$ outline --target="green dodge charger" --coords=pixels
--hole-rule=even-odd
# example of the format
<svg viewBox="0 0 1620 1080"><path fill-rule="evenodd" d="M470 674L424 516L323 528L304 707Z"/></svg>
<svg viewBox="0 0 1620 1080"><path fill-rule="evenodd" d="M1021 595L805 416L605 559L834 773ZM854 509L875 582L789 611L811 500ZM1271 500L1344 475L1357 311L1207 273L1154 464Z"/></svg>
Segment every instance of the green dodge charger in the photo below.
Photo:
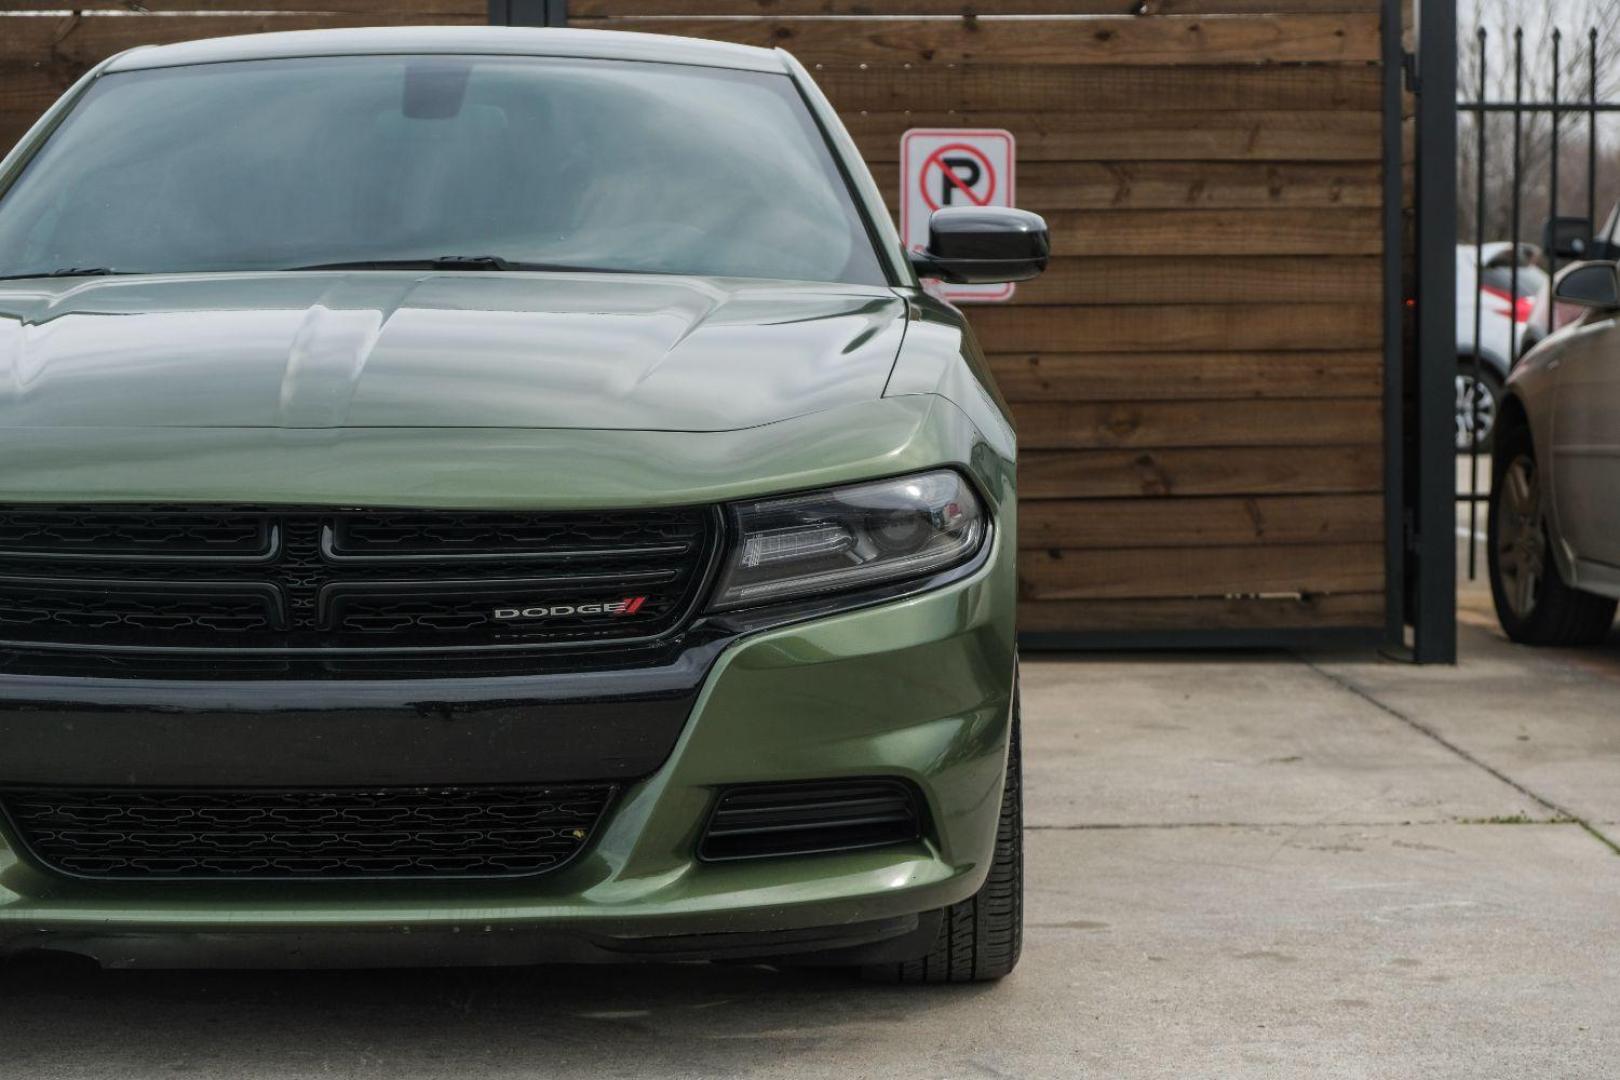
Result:
<svg viewBox="0 0 1620 1080"><path fill-rule="evenodd" d="M0 956L60 950L113 966L325 966L706 959L845 966L899 982L965 982L1005 976L1020 954L1022 880L1016 640L1015 434L964 318L919 283L1022 281L1045 268L1049 234L1037 215L979 206L937 211L926 250L907 252L851 139L805 69L786 53L673 38L587 31L417 28L258 35L131 50L86 73L0 165Z"/></svg>

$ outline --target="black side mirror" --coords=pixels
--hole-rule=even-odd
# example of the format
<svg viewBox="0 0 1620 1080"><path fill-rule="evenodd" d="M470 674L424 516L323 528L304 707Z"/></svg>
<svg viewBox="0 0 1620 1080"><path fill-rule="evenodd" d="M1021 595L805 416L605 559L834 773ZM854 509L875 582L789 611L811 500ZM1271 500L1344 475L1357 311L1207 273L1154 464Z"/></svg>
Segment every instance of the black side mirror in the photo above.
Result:
<svg viewBox="0 0 1620 1080"><path fill-rule="evenodd" d="M993 284L1031 280L1046 269L1050 254L1050 238L1046 222L1037 214L1005 207L949 207L934 211L929 220L929 244L925 252L911 254L912 263L920 277L938 278L951 284Z"/></svg>
<svg viewBox="0 0 1620 1080"><path fill-rule="evenodd" d="M1614 261L1578 263L1561 272L1553 283L1553 296L1558 301L1590 308L1606 310L1620 308L1620 271Z"/></svg>
<svg viewBox="0 0 1620 1080"><path fill-rule="evenodd" d="M1581 217L1562 216L1549 219L1544 223L1541 246L1543 251L1564 260L1582 260L1592 258L1593 224L1589 219Z"/></svg>

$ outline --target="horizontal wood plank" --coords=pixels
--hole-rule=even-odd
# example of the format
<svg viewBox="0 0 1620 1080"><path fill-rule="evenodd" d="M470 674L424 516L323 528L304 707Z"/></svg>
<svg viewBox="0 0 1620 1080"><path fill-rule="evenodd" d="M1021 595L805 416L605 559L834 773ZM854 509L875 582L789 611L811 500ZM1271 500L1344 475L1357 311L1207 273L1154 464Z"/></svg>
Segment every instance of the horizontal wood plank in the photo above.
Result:
<svg viewBox="0 0 1620 1080"><path fill-rule="evenodd" d="M1377 397L1382 391L1383 357L1376 351L1353 352L1041 354L991 355L991 369L1005 398L1013 402L1083 402L1159 400L1218 400Z"/></svg>
<svg viewBox="0 0 1620 1080"><path fill-rule="evenodd" d="M42 65L37 69L0 68L0 116L15 117L16 121L29 123L48 108L77 78L80 71L67 65L51 63Z"/></svg>
<svg viewBox="0 0 1620 1080"><path fill-rule="evenodd" d="M1019 285L1013 302L1032 305L1075 304L1163 305L1170 304L1290 303L1320 303L1377 304L1382 298L1381 263L1373 257L1335 259L1316 257L1135 257L1055 258L1041 277ZM1019 200L1027 208L1036 209L1035 205Z"/></svg>
<svg viewBox="0 0 1620 1080"><path fill-rule="evenodd" d="M1299 598L1169 598L1121 600L1070 600L1022 602L1018 610L1018 629L1025 633L1083 633L1112 631L1271 630L1382 626L1386 599L1382 592L1361 593L1315 594Z"/></svg>
<svg viewBox="0 0 1620 1080"><path fill-rule="evenodd" d="M1016 137L1019 161L1220 161L1353 161L1377 163L1380 159L1382 118L1378 112L1339 112L1326 124L1320 112L1296 111L1161 111L1133 114L1127 124L1109 111L1078 107L1068 112L1007 113L979 110L966 114L922 110L844 115L844 120L863 155L873 161L893 158L903 133L910 128L970 126L1007 129Z"/></svg>
<svg viewBox="0 0 1620 1080"><path fill-rule="evenodd" d="M990 17L1012 15L1123 15L1363 12L1377 12L1379 0L569 0L570 18L578 21L617 16L761 15L766 16L846 15ZM162 3L186 3L190 0L156 0ZM51 0L24 0L33 3L47 3ZM284 4L302 0L278 0ZM207 0L219 4L230 0Z"/></svg>
<svg viewBox="0 0 1620 1080"><path fill-rule="evenodd" d="M1303 401L1044 403L1020 403L1012 405L1020 446L1030 449L1097 449L1191 447L1367 445L1382 438L1382 404L1376 399L1332 399Z"/></svg>
<svg viewBox="0 0 1620 1080"><path fill-rule="evenodd" d="M860 65L830 61L814 64L814 76L836 106L846 114L924 109L939 112L1068 112L1081 108L1136 114L1170 110L1378 111L1381 107L1381 74L1374 66L1114 66L1003 65L992 62L946 67L919 65Z"/></svg>
<svg viewBox="0 0 1620 1080"><path fill-rule="evenodd" d="M1144 15L1251 14L1272 13L1307 13L1346 12L1378 13L1381 9L1379 0L1143 0L1140 12Z"/></svg>
<svg viewBox="0 0 1620 1080"><path fill-rule="evenodd" d="M1071 551L1031 550L1021 552L1019 562L1021 600L1130 599L1164 597L1226 597L1270 594L1365 593L1380 591L1384 583L1384 551L1381 543L1343 544L1264 545L1198 548L1131 548Z"/></svg>
<svg viewBox="0 0 1620 1080"><path fill-rule="evenodd" d="M1052 232L1053 252L1060 256L1099 255L1161 255L1172 251L1184 256L1305 255L1378 255L1382 249L1382 214L1375 209L1342 209L1320 210L1280 209L1272 210L1143 210L1057 211L1044 215Z"/></svg>
<svg viewBox="0 0 1620 1080"><path fill-rule="evenodd" d="M1046 498L1111 498L1240 495L1366 493L1382 490L1382 448L1370 445L1323 447L1156 448L1136 450L1024 450L1019 457L1018 478L1021 506Z"/></svg>
<svg viewBox="0 0 1620 1080"><path fill-rule="evenodd" d="M1367 13L1379 11L1378 0L569 0L570 19L583 24L605 18L632 16L790 16L841 15L994 17L1012 15L1190 15L1292 13ZM71 9L85 11L211 12L244 10L242 0L72 0ZM384 8L380 0L253 0L251 11L368 13ZM488 15L484 0L387 0L386 9L394 13ZM6 0L2 17L8 12L61 10L67 0Z"/></svg>
<svg viewBox="0 0 1620 1080"><path fill-rule="evenodd" d="M1382 204L1381 168L1377 163L1207 162L1153 161L1018 161L1015 198L1019 205L1042 212L1070 209L1146 210L1150 209L1375 208ZM891 207L899 194L899 162L868 158L873 174Z"/></svg>
<svg viewBox="0 0 1620 1080"><path fill-rule="evenodd" d="M1369 495L1162 499L1066 500L1032 501L1019 506L1018 546L1029 549L1110 549L1127 542L1139 547L1193 547L1259 544L1378 543L1383 535L1383 496Z"/></svg>
<svg viewBox="0 0 1620 1080"><path fill-rule="evenodd" d="M311 29L418 24L424 19L406 12L372 9L362 13L316 13L200 15L132 15L125 17L17 17L0 20L0 70L28 69L48 60L76 74L114 53L139 45L166 44L218 36ZM487 9L474 14L436 17L438 23L487 24Z"/></svg>
<svg viewBox="0 0 1620 1080"><path fill-rule="evenodd" d="M852 62L939 65L974 63L1082 65L1191 65L1249 63L1373 63L1379 59L1378 17L1373 14L1328 13L1139 17L1133 15L974 20L903 18L866 21L837 18L739 18L721 17L615 18L605 25L617 30L684 35L788 50L804 62Z"/></svg>
<svg viewBox="0 0 1620 1080"><path fill-rule="evenodd" d="M0 19L10 12L73 10L86 13L110 12L121 16L145 13L162 13L167 17L174 14L262 12L314 15L328 14L412 16L424 21L437 16L459 17L463 21L474 18L487 23L488 9L486 0L252 0L251 4L238 0L3 0L5 10L0 10ZM691 0L679 0L689 5Z"/></svg>
<svg viewBox="0 0 1620 1080"><path fill-rule="evenodd" d="M22 137L38 117L38 113L15 113L0 111L0 155L7 153Z"/></svg>
<svg viewBox="0 0 1620 1080"><path fill-rule="evenodd" d="M1060 307L977 306L970 311L970 320L985 351L995 353L1026 352L1238 352L1312 350L1354 351L1381 347L1380 306L1375 304L1217 304L1166 306L1150 309L1120 306Z"/></svg>

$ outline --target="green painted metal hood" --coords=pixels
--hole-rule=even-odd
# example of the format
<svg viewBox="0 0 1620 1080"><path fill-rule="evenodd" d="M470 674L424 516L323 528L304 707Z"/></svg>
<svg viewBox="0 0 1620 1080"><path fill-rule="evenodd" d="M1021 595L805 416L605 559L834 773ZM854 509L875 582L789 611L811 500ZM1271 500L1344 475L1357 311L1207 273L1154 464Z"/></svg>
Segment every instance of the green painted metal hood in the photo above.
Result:
<svg viewBox="0 0 1620 1080"><path fill-rule="evenodd" d="M735 431L880 398L906 328L904 301L884 288L644 275L370 271L183 275L57 279L0 283L0 429L214 428L239 429L427 428Z"/></svg>
<svg viewBox="0 0 1620 1080"><path fill-rule="evenodd" d="M885 289L644 276L346 273L64 279L0 285L0 502L160 502L496 508L592 507L692 504L809 488L949 464L975 467L980 426L917 375L957 357L961 334L912 334L902 299ZM905 361L907 387L883 396L902 339L938 357Z"/></svg>

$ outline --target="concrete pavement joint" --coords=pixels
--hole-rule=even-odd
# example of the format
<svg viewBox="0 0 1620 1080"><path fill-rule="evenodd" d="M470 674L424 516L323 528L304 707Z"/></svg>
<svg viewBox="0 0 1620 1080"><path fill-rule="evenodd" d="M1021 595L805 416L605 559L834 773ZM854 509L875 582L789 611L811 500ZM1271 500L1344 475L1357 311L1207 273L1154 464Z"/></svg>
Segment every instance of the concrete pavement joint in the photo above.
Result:
<svg viewBox="0 0 1620 1080"><path fill-rule="evenodd" d="M1366 702L1441 746L1459 758L1486 772L1565 821L1576 824L1613 853L1620 856L1620 845L1586 820L1467 751L1422 722L1387 704L1351 681L1321 667L1303 655L1295 654L1296 659L1310 670L1346 692Z"/></svg>

